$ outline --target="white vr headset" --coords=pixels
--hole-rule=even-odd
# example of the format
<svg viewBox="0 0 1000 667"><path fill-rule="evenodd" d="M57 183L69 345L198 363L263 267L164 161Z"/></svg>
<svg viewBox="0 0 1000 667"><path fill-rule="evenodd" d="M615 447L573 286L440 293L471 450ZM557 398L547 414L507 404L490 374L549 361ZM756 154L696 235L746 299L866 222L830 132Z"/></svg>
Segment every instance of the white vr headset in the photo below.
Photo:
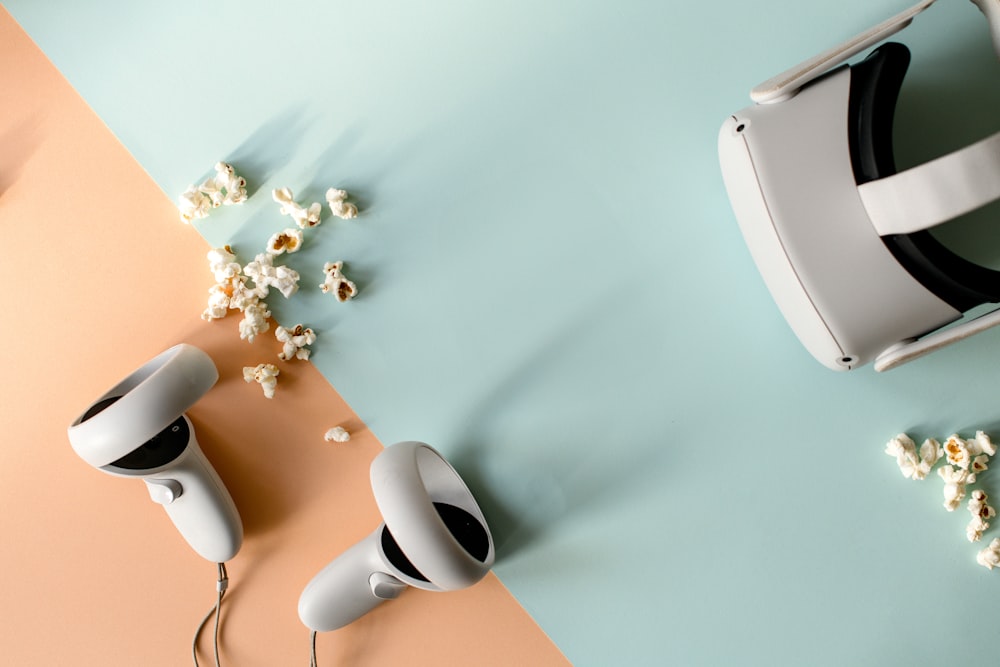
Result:
<svg viewBox="0 0 1000 667"><path fill-rule="evenodd" d="M846 60L904 28L935 0L926 0L837 47L771 79L750 91L755 104L727 118L719 134L720 163L730 201L754 260L778 306L802 343L816 359L833 370L849 370L873 361L876 371L886 370L1000 323L1000 310L945 328L979 305L1000 302L1000 272L968 262L943 246L927 230L1000 198L1000 133L904 172L896 172L892 146L893 114L910 55L905 45L885 42L859 64L845 65ZM1000 54L1000 0L972 0L988 18L995 50Z"/></svg>

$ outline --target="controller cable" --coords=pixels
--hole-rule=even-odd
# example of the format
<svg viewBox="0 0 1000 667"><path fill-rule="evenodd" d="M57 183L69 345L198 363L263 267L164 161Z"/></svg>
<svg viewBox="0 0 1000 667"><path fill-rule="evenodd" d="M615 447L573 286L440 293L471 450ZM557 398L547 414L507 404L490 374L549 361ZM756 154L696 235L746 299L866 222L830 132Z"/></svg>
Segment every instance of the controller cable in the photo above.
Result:
<svg viewBox="0 0 1000 667"><path fill-rule="evenodd" d="M210 618L215 615L214 630L214 638L213 642L215 663L216 667L220 667L219 648L218 642L219 638L221 605L225 593L228 587L228 575L225 563L217 563L218 573L218 579L216 587L217 593L217 597L216 602L213 608L209 610L196 629L192 642L192 656L195 667L199 667L197 655L197 645L200 634Z"/></svg>
<svg viewBox="0 0 1000 667"><path fill-rule="evenodd" d="M316 647L317 631L313 630L310 635L310 642L311 646L310 655L310 667L318 667L316 652Z"/></svg>

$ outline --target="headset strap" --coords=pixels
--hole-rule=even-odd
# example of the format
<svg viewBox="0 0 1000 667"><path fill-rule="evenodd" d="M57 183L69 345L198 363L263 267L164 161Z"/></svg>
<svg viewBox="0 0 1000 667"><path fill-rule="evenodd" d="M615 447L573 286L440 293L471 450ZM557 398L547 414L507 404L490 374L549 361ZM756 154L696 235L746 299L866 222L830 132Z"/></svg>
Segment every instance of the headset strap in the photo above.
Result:
<svg viewBox="0 0 1000 667"><path fill-rule="evenodd" d="M976 209L1000 198L1000 132L951 153L905 171L859 185L858 192L878 235L908 234L928 229Z"/></svg>

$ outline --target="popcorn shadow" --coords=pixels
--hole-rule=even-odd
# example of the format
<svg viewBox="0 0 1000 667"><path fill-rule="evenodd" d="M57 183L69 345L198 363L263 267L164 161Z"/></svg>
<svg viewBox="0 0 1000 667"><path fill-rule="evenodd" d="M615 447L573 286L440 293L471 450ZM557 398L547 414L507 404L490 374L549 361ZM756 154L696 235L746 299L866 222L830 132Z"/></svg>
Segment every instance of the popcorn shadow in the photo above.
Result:
<svg viewBox="0 0 1000 667"><path fill-rule="evenodd" d="M37 149L40 143L38 128L42 125L37 118L27 117L19 121L11 121L4 129L0 137L0 198L19 178L23 166Z"/></svg>
<svg viewBox="0 0 1000 667"><path fill-rule="evenodd" d="M228 155L225 161L233 165L239 175L247 179L248 196L252 197L270 180L272 176L295 157L298 147L302 142L310 123L298 107L290 107L262 125Z"/></svg>
<svg viewBox="0 0 1000 667"><path fill-rule="evenodd" d="M377 272L370 267L370 263L363 261L345 261L343 271L346 277L356 285L358 295L354 298L361 298L363 294L365 298L369 298L378 292L377 286L378 282L376 279Z"/></svg>
<svg viewBox="0 0 1000 667"><path fill-rule="evenodd" d="M348 200L358 206L360 216L372 207L370 191L360 184L362 180L358 178L353 161L348 157L360 142L361 132L356 125L342 130L339 135L318 157L313 167L313 178L303 192L326 205L325 192L332 187L346 190L349 195ZM326 207L325 215L330 217L331 221L335 219Z"/></svg>

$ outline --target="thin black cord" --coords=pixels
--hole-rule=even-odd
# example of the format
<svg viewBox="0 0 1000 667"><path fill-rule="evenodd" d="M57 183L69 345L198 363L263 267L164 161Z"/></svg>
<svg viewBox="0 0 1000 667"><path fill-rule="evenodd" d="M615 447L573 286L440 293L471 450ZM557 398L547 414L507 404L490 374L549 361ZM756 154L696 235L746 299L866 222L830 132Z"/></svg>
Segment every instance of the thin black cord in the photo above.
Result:
<svg viewBox="0 0 1000 667"><path fill-rule="evenodd" d="M311 631L310 640L311 646L310 663L310 667L318 667L316 652L316 645L317 631Z"/></svg>
<svg viewBox="0 0 1000 667"><path fill-rule="evenodd" d="M205 616L199 624L195 632L192 642L192 656L195 667L199 667L197 655L197 645L199 637L204 627L208 621L214 614L215 618L214 629L214 638L213 642L215 663L216 667L221 667L220 663L219 648L218 644L220 625L221 606L224 595L228 587L228 575L226 567L224 563L218 563L217 599L215 605Z"/></svg>

